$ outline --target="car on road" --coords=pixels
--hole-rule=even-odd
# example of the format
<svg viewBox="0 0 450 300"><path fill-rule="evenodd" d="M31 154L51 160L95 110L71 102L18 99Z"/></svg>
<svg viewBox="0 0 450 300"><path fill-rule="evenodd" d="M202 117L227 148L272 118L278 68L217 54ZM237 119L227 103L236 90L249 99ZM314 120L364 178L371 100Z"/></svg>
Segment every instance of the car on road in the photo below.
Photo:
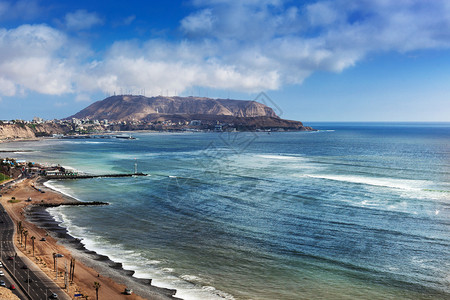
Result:
<svg viewBox="0 0 450 300"><path fill-rule="evenodd" d="M56 293L52 293L49 298L52 299L58 299L58 295Z"/></svg>
<svg viewBox="0 0 450 300"><path fill-rule="evenodd" d="M46 241L46 239L47 238L43 237L39 240L42 241Z"/></svg>
<svg viewBox="0 0 450 300"><path fill-rule="evenodd" d="M6 285L5 281L1 280L0 281L0 286L5 287L6 287Z"/></svg>
<svg viewBox="0 0 450 300"><path fill-rule="evenodd" d="M0 262L0 268L4 266L3 265L1 261Z"/></svg>
<svg viewBox="0 0 450 300"><path fill-rule="evenodd" d="M129 295L133 294L132 293L132 289L128 288L125 288L124 293L124 294Z"/></svg>
<svg viewBox="0 0 450 300"><path fill-rule="evenodd" d="M8 260L14 260L14 257L12 256L10 256L9 255Z"/></svg>
<svg viewBox="0 0 450 300"><path fill-rule="evenodd" d="M30 283L34 282L33 281L33 279L29 278L25 280L25 282Z"/></svg>
<svg viewBox="0 0 450 300"><path fill-rule="evenodd" d="M4 276L4 272L2 271L0 271L0 276Z"/></svg>
<svg viewBox="0 0 450 300"><path fill-rule="evenodd" d="M10 287L11 290L15 290L16 288L14 284L11 284Z"/></svg>
<svg viewBox="0 0 450 300"><path fill-rule="evenodd" d="M28 269L28 266L26 265L24 265L23 264L22 269Z"/></svg>

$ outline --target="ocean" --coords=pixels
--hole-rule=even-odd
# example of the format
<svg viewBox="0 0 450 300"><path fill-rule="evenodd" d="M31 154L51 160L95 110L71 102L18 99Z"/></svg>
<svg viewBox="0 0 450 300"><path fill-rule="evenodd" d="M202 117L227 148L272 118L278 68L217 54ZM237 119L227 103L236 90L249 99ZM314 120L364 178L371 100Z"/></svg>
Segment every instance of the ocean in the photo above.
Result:
<svg viewBox="0 0 450 300"><path fill-rule="evenodd" d="M134 172L135 168L149 176L125 178L102 178L46 182L47 186L83 201L107 201L112 205L96 207L59 207L48 210L75 237L81 238L86 247L123 264L125 269L134 270L137 278L153 278L153 285L178 289L176 296L188 299L450 299L450 123L312 123L307 125L320 129L316 132L152 133L132 133L136 140L112 139L52 140L2 144L0 148L30 150L34 152L15 152L14 157L42 162L55 163L93 174Z"/></svg>

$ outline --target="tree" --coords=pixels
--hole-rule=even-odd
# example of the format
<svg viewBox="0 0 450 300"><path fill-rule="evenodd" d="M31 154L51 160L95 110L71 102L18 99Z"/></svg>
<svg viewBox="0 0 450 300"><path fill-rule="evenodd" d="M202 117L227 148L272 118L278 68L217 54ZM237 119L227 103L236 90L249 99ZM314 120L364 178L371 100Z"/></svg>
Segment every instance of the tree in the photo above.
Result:
<svg viewBox="0 0 450 300"><path fill-rule="evenodd" d="M27 247L27 242L28 230L25 229L23 234L25 238L25 251Z"/></svg>
<svg viewBox="0 0 450 300"><path fill-rule="evenodd" d="M22 226L20 229L19 227L20 237L20 244L23 244L23 235L24 229Z"/></svg>
<svg viewBox="0 0 450 300"><path fill-rule="evenodd" d="M32 241L32 248L33 256L35 256L35 251L34 240L37 238L35 236L31 236L31 238L30 238Z"/></svg>
<svg viewBox="0 0 450 300"><path fill-rule="evenodd" d="M53 258L54 265L54 269L56 272L56 253L54 253L52 254Z"/></svg>
<svg viewBox="0 0 450 300"><path fill-rule="evenodd" d="M20 234L20 243L22 243L22 230L23 232L22 222L20 221L18 221L17 226L18 229L17 229Z"/></svg>
<svg viewBox="0 0 450 300"><path fill-rule="evenodd" d="M101 286L102 285L98 282L94 282L94 287L96 291L96 300L98 300L98 291Z"/></svg>
<svg viewBox="0 0 450 300"><path fill-rule="evenodd" d="M75 258L72 258L71 261L70 265L69 278L72 282L74 278L75 262L76 262Z"/></svg>

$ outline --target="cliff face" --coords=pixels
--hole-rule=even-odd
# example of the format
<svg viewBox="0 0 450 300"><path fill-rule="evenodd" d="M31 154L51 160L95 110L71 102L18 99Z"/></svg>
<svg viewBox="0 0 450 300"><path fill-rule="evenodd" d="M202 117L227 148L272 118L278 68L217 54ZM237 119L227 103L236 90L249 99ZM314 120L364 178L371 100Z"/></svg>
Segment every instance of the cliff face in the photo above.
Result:
<svg viewBox="0 0 450 300"><path fill-rule="evenodd" d="M0 125L0 139L3 140L20 138L27 139L34 138L36 137L34 133L30 128L26 126L22 127L14 124L3 124L5 125Z"/></svg>
<svg viewBox="0 0 450 300"><path fill-rule="evenodd" d="M85 118L102 120L107 119L113 121L144 120L148 120L148 117L155 114L164 115L208 115L223 116L246 117L264 117L279 118L271 108L254 101L246 101L223 99L216 99L193 97L153 97L149 98L142 96L113 96L100 101L96 102L69 118L76 118L81 119Z"/></svg>
<svg viewBox="0 0 450 300"><path fill-rule="evenodd" d="M56 124L0 124L0 141L4 140L21 139L32 139L38 136L43 136L55 134L63 134L68 132L72 129L69 127Z"/></svg>

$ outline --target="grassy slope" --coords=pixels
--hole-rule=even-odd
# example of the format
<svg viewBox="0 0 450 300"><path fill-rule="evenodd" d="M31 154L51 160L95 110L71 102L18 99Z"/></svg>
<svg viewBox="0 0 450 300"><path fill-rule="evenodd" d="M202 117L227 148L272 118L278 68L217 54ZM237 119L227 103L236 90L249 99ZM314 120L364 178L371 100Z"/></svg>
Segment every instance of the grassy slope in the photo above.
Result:
<svg viewBox="0 0 450 300"><path fill-rule="evenodd" d="M2 173L0 173L0 183L2 183L2 182L7 180L10 179L8 176Z"/></svg>

